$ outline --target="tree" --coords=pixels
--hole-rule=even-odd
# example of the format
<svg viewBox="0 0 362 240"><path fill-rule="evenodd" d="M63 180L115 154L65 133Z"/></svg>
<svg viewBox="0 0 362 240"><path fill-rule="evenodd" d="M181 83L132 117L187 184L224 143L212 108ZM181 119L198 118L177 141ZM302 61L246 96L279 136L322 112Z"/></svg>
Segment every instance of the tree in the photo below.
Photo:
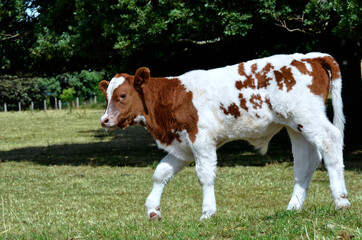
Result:
<svg viewBox="0 0 362 240"><path fill-rule="evenodd" d="M43 96L40 85L41 79L39 78L24 78L6 75L0 77L0 103L6 103L9 110L18 110L18 103L20 102L22 106L29 106L32 101L38 107L43 100Z"/></svg>
<svg viewBox="0 0 362 240"><path fill-rule="evenodd" d="M69 107L69 101L70 103L73 99L74 101L74 96L76 92L73 88L66 88L68 89L63 89L61 96L60 94L60 98L63 102L67 102Z"/></svg>
<svg viewBox="0 0 362 240"><path fill-rule="evenodd" d="M59 96L61 92L61 88L60 83L56 77L43 78L40 84L42 91L43 95L48 96L55 97Z"/></svg>
<svg viewBox="0 0 362 240"><path fill-rule="evenodd" d="M347 123L347 140L356 133L362 135L362 128L358 122L361 118L357 103L361 101L361 80L360 72L362 25L362 6L358 0L311 0L307 1L299 0L247 0L238 1L204 0L197 1L183 0L179 1L159 0L88 0L24 0L4 1L8 4L2 4L0 8L0 32L2 36L0 43L2 73L25 73L51 75L58 75L62 89L72 87L78 92L90 93L82 89L81 81L66 73L78 72L85 69L104 70L108 79L117 72L133 73L140 66L150 66L153 75L176 75L192 69L201 68L211 68L259 57L280 53L320 51L329 53L336 57L341 66L344 81L343 92L346 109ZM38 14L25 14L28 8L33 10Z"/></svg>
<svg viewBox="0 0 362 240"><path fill-rule="evenodd" d="M99 82L103 79L104 72L98 72L82 70L79 75L79 80L82 84L81 88L78 91L78 95L88 100L96 96L101 96L104 94L99 90L98 86Z"/></svg>
<svg viewBox="0 0 362 240"><path fill-rule="evenodd" d="M34 25L37 19L33 16L26 13L27 8L30 12L33 7L31 0L2 0L0 3L0 65L1 63L0 72L4 73L27 72L31 66L31 58L28 50L31 49L36 39L34 37Z"/></svg>
<svg viewBox="0 0 362 240"><path fill-rule="evenodd" d="M181 56L199 54L200 48L202 53L211 50L207 45L214 44L218 48L210 51L216 53L231 48L226 45L241 43L234 48L249 52L250 44L260 49L253 49L260 57L274 52L289 51L315 49L322 38L328 35L338 38L348 38L360 41L361 35L361 7L356 0L335 0L331 1L311 0L307 2L300 0L295 1L285 0L279 1L267 0L231 1L211 0L189 1L153 1L145 0L109 1L59 0L55 1L35 0L8 1L0 7L2 43L7 43L1 48L4 52L3 56L8 57L2 61L2 67L15 72L19 70L51 74L86 69L136 69L135 65L159 62L163 65ZM277 25L300 37L303 33L310 34L296 44L293 42L286 46L282 38L297 39L280 32ZM10 51L23 51L16 55L21 63L27 62L25 66L15 65L15 57L9 62ZM282 43L272 46L268 44L269 40ZM14 37L16 45L10 46L11 41ZM37 14L27 14L29 9ZM306 41L308 46L304 47Z"/></svg>

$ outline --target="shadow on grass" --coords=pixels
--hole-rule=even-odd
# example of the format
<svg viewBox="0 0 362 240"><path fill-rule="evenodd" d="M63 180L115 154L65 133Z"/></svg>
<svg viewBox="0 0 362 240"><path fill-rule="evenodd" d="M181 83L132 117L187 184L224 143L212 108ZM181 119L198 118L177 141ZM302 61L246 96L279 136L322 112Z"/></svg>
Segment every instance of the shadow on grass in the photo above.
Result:
<svg viewBox="0 0 362 240"><path fill-rule="evenodd" d="M80 143L57 145L52 145L44 147L29 147L5 151L0 151L0 158L4 161L28 161L46 165L83 165L100 166L104 165L113 166L155 166L167 153L158 149L153 139L147 131L139 127L135 127L124 130L117 130L106 132L102 129L82 132L81 133L91 134L97 142L93 143ZM292 162L291 146L287 132L283 130L274 137L270 143L268 152L266 156L261 156L246 141L235 141L227 144L218 150L218 166L263 166L267 164L278 162ZM361 170L361 166L362 150L348 155L345 161L346 168ZM108 139L111 135L111 140Z"/></svg>

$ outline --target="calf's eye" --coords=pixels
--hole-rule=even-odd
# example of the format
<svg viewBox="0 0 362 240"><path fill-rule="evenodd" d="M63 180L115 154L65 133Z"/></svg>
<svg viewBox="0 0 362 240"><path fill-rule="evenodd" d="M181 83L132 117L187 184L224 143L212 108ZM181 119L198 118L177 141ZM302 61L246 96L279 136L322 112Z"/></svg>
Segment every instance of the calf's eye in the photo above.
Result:
<svg viewBox="0 0 362 240"><path fill-rule="evenodd" d="M126 94L122 94L121 97L123 100L126 96Z"/></svg>

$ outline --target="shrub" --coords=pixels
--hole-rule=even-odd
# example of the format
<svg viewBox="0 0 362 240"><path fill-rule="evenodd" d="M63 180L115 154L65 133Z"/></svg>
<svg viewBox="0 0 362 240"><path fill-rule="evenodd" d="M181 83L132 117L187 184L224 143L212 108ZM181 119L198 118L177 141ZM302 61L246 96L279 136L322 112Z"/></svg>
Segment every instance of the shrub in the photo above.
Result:
<svg viewBox="0 0 362 240"><path fill-rule="evenodd" d="M79 73L78 72L68 73L64 73L56 76L39 78L40 77L24 77L5 75L0 76L0 110L2 111L4 107L3 103L7 103L8 110L18 110L18 102L22 103L23 109L27 108L33 101L36 108L43 108L43 101L46 100L48 104L54 104L54 97L70 103L75 97L79 97L80 99L89 100L97 96L97 97L101 103L104 99L103 95L98 88L98 84L103 78L105 72L99 72L93 71L83 70Z"/></svg>
<svg viewBox="0 0 362 240"><path fill-rule="evenodd" d="M6 102L8 110L18 110L18 103L20 102L23 108L27 108L31 104L32 100L36 106L40 106L42 101L44 98L41 85L41 78L21 77L6 75L2 75L4 76L0 76L0 109L3 110L4 106L2 105Z"/></svg>

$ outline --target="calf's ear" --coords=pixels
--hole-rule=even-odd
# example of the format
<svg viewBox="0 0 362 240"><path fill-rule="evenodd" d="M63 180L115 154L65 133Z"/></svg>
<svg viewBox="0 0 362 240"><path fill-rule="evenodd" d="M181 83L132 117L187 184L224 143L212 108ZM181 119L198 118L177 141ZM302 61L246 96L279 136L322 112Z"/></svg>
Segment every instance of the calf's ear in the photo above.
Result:
<svg viewBox="0 0 362 240"><path fill-rule="evenodd" d="M140 91L141 90L143 85L147 85L150 78L150 71L149 69L145 67L141 67L136 71L134 81L134 88L138 91Z"/></svg>
<svg viewBox="0 0 362 240"><path fill-rule="evenodd" d="M99 82L99 88L106 96L107 94L107 90L109 83L109 82L105 80L101 80L103 81Z"/></svg>

